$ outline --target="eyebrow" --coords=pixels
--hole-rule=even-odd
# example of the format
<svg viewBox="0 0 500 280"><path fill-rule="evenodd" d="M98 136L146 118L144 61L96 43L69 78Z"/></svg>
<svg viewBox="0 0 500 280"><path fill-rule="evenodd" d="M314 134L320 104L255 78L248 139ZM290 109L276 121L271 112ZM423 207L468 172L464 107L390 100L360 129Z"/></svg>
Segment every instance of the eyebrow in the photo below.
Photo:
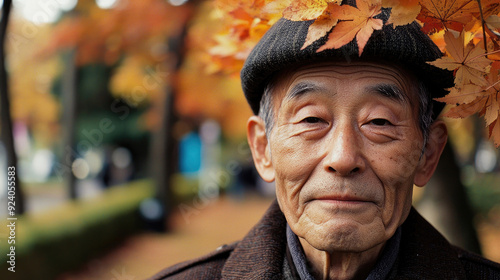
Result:
<svg viewBox="0 0 500 280"><path fill-rule="evenodd" d="M404 94L402 90L397 86L393 84L379 84L369 88L370 90L383 96L397 101L404 102L408 102L408 96Z"/></svg>
<svg viewBox="0 0 500 280"><path fill-rule="evenodd" d="M402 89L396 85L388 83L382 83L384 84L379 84L369 87L367 91L401 102L409 102L408 96L404 94ZM308 82L300 82L293 86L285 98L289 100L297 98L307 93L312 92L316 92L323 91L324 88L316 84Z"/></svg>
<svg viewBox="0 0 500 280"><path fill-rule="evenodd" d="M323 88L315 84L308 82L300 82L293 86L289 92L286 97L288 100L297 98L309 92L320 91L324 90L323 89Z"/></svg>

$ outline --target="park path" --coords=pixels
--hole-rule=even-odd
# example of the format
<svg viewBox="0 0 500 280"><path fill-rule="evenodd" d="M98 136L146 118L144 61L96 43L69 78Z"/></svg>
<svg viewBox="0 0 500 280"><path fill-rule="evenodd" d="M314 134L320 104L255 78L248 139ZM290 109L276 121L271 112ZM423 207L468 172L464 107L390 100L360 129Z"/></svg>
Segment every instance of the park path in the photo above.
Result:
<svg viewBox="0 0 500 280"><path fill-rule="evenodd" d="M130 237L119 247L105 255L89 262L83 266L80 270L62 275L58 280L135 280L144 279L154 274L167 266L202 255L214 250L221 245L241 239L260 218L270 205L273 199L253 196L238 200L224 197L206 204L201 204L198 200L191 203L184 204L184 215L180 212L174 215L172 224L176 230L166 234L154 233L143 233Z"/></svg>

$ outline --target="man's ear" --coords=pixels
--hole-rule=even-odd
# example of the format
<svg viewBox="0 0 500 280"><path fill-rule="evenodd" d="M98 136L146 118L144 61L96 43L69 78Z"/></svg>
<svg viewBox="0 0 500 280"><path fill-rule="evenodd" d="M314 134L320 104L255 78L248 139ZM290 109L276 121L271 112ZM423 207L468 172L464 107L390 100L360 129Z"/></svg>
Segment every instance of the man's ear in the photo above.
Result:
<svg viewBox="0 0 500 280"><path fill-rule="evenodd" d="M446 124L441 120L436 120L431 126L429 132L429 136L428 141L426 145L424 153L421 158L417 172L414 179L414 184L420 187L424 186L429 181L435 170L438 164L440 157L445 146L447 141L448 134Z"/></svg>
<svg viewBox="0 0 500 280"><path fill-rule="evenodd" d="M266 134L264 121L260 117L256 116L249 117L247 124L247 137L248 141L252 154L255 166L260 175L266 182L270 182L274 181L275 176L274 169L272 165L269 143Z"/></svg>

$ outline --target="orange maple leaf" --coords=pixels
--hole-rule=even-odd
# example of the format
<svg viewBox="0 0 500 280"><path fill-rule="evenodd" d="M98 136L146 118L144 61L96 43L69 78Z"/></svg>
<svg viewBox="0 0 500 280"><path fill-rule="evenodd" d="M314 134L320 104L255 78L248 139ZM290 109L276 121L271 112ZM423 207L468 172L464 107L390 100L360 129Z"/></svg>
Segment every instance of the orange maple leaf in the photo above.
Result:
<svg viewBox="0 0 500 280"><path fill-rule="evenodd" d="M444 29L450 29L458 31L462 31L464 26L471 21L473 17L472 15L479 12L479 8L477 0L457 0L453 1L439 0L420 0L420 5L422 6L422 10L417 18L424 24L422 30L426 33L432 33Z"/></svg>
<svg viewBox="0 0 500 280"><path fill-rule="evenodd" d="M382 7L387 8L391 8L391 13L390 17L386 23L388 25L393 24L394 27L409 24L413 22L421 11L421 7L418 0L382 0Z"/></svg>
<svg viewBox="0 0 500 280"><path fill-rule="evenodd" d="M338 23L338 19L331 15L335 12L333 10L341 7L332 3L328 3L328 7L324 10L323 14L319 17L310 25L308 29L308 33L305 41L301 49L305 49L305 48L313 43L317 40L323 37Z"/></svg>
<svg viewBox="0 0 500 280"><path fill-rule="evenodd" d="M381 13L381 1L356 0L356 4L358 8L348 5L343 5L338 8L332 10L332 16L338 19L339 21L330 34L327 42L317 50L319 52L324 50L333 48L337 49L350 42L356 37L359 53L361 55L365 46L373 31L382 29L383 25L383 21L380 19L375 19L374 17Z"/></svg>
<svg viewBox="0 0 500 280"><path fill-rule="evenodd" d="M447 31L444 36L448 53L452 57L443 57L432 62L427 62L430 64L443 69L451 70L455 70L455 87L462 88L465 84L487 85L483 75L488 73L492 61L485 57L483 49L478 46L474 46L472 42L465 43L464 34L466 33L462 31L457 39L451 32Z"/></svg>

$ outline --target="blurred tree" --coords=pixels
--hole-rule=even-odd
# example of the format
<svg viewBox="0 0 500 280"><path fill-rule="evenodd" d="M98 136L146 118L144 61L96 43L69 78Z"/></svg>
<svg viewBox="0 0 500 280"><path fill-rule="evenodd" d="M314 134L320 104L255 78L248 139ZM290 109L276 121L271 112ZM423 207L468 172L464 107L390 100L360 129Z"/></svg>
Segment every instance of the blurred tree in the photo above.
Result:
<svg viewBox="0 0 500 280"><path fill-rule="evenodd" d="M14 145L11 114L9 96L8 75L5 66L5 56L6 35L12 3L12 0L4 0L2 8L2 17L0 23L0 97L1 127L0 125L1 133L1 141L5 146L7 162L7 166L16 168L14 173L15 191L15 213L19 215L24 213L24 197L20 181L18 180L17 157Z"/></svg>
<svg viewBox="0 0 500 280"><path fill-rule="evenodd" d="M452 146L449 142L445 147L436 171L430 181L425 187L423 196L416 206L419 211L425 217L452 243L466 249L481 254L481 249L473 221L474 221L474 212L472 208L464 185L461 181L461 171L456 159Z"/></svg>
<svg viewBox="0 0 500 280"><path fill-rule="evenodd" d="M157 186L157 198L161 201L164 208L165 217L169 217L174 206L174 202L172 188L172 180L174 172L177 171L177 159L174 151L177 145L177 142L173 134L173 127L176 120L175 105L175 99L177 95L175 78L184 59L184 44L188 22L193 14L194 4L190 3L179 29L168 37L168 51L167 55L170 59L165 61L164 66L171 75L169 75L168 81L164 88L163 100L161 102L163 105L163 111L160 123L159 129L153 132L153 141L150 151L150 155L152 167L152 174ZM170 224L165 224L167 231Z"/></svg>
<svg viewBox="0 0 500 280"><path fill-rule="evenodd" d="M20 17L12 17L7 36L7 60L9 72L10 91L12 116L14 122L21 122L27 125L30 130L32 138L35 140L35 145L42 148L49 148L55 143L59 141L59 112L60 106L56 96L52 95L52 80L60 74L61 70L61 60L57 57L50 57L44 60L34 59L41 45L44 44L51 33L51 25L35 25Z"/></svg>
<svg viewBox="0 0 500 280"><path fill-rule="evenodd" d="M153 137L150 147L150 167L158 188L158 196L168 207L170 175L175 168L173 155L174 139L171 132L174 118L174 101L177 73L182 61L184 50L184 41L186 25L196 7L193 2L177 7L171 6L167 2L158 0L146 0L119 2L118 6L109 10L103 10L97 7L93 1L83 1L79 3L72 14L62 19L56 26L52 37L40 53L41 57L53 55L57 50L75 49L75 60L78 67L98 63L103 63L114 69L109 85L112 94L132 107L149 106L148 112L143 119L144 126L151 130ZM114 112L125 110L123 118L128 115L130 109L116 106L114 101L110 109ZM83 91L81 94L90 94Z"/></svg>
<svg viewBox="0 0 500 280"><path fill-rule="evenodd" d="M213 1L204 1L199 6L198 10L189 27L186 45L186 56L179 73L178 89L179 93L176 102L176 108L181 115L195 117L200 119L207 118L213 119L221 124L224 136L232 140L246 139L246 121L252 113L243 94L237 70L228 74L230 69L241 67L241 62L223 64L229 68L222 73L210 63L212 58L206 48L216 43L217 38L213 32L220 29L221 20L217 15Z"/></svg>
<svg viewBox="0 0 500 280"><path fill-rule="evenodd" d="M72 172L72 165L76 159L76 155L73 150L76 145L75 138L75 132L77 113L77 67L75 63L75 50L68 50L65 55L64 60L65 62L62 80L62 104L64 104L62 117L63 127L62 143L63 151L63 162L70 168L66 168L66 172L62 174L64 178L65 184L68 189L69 198L75 200L77 199L76 183L76 178L74 172Z"/></svg>

